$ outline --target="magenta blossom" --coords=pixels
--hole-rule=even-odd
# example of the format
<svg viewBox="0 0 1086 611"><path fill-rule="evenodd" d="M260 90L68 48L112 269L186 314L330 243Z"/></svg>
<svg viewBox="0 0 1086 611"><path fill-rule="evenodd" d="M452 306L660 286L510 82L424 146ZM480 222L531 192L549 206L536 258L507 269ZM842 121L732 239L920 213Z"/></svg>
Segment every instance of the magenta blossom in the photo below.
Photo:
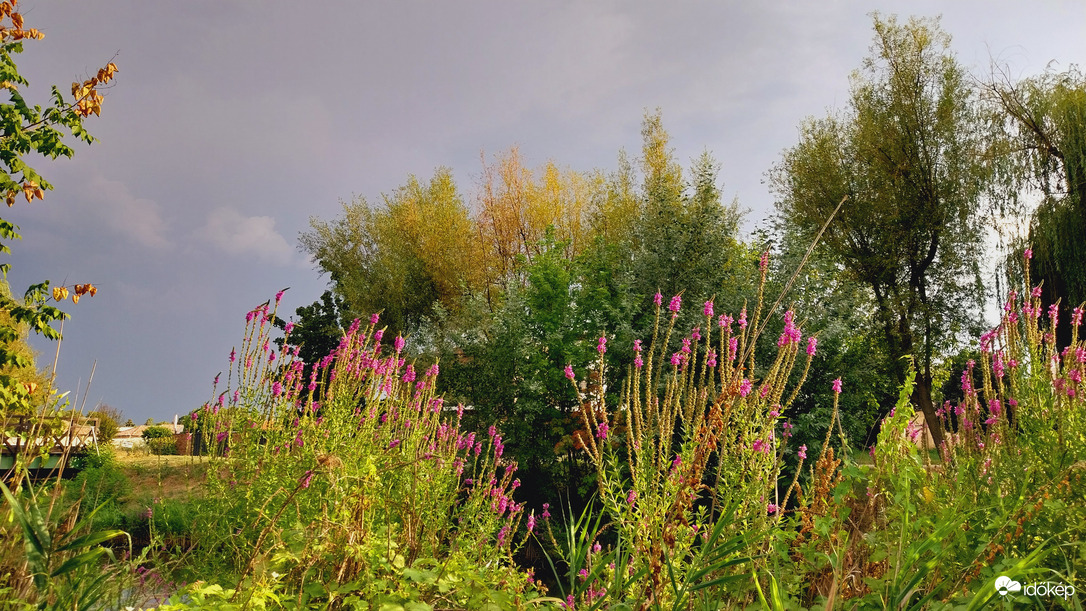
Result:
<svg viewBox="0 0 1086 611"><path fill-rule="evenodd" d="M714 306L713 301L705 301L703 312L705 316L711 318L714 314Z"/></svg>
<svg viewBox="0 0 1086 611"><path fill-rule="evenodd" d="M658 291L654 296L653 301L654 305L658 307L661 306L662 302L662 294Z"/></svg>
<svg viewBox="0 0 1086 611"><path fill-rule="evenodd" d="M405 344L405 341L403 337L398 334L394 341L394 349L396 353L401 352Z"/></svg>
<svg viewBox="0 0 1086 611"><path fill-rule="evenodd" d="M773 503L769 503L767 506L767 513L770 515L776 514L778 510L778 509L777 505Z"/></svg>
<svg viewBox="0 0 1086 611"><path fill-rule="evenodd" d="M602 354L606 353L606 347L607 339L605 335L601 335L598 341L597 352L602 355Z"/></svg>
<svg viewBox="0 0 1086 611"><path fill-rule="evenodd" d="M1026 248L1023 253L1024 259L1028 260L1032 259L1033 252L1031 248Z"/></svg>
<svg viewBox="0 0 1086 611"><path fill-rule="evenodd" d="M672 297L669 305L669 309L673 314L677 314L681 308L681 295L676 295Z"/></svg>
<svg viewBox="0 0 1086 611"><path fill-rule="evenodd" d="M753 387L751 380L744 378L741 383L739 391L741 397L745 397L749 395Z"/></svg>
<svg viewBox="0 0 1086 611"><path fill-rule="evenodd" d="M842 383L841 378L836 378L833 382L832 386L835 393L840 394L842 389Z"/></svg>
<svg viewBox="0 0 1086 611"><path fill-rule="evenodd" d="M571 364L567 364L565 367L564 372L565 377L572 382L575 378L574 373Z"/></svg>
<svg viewBox="0 0 1086 611"><path fill-rule="evenodd" d="M812 357L815 355L817 346L817 338L812 336L808 340L807 351L807 355Z"/></svg>
<svg viewBox="0 0 1086 611"><path fill-rule="evenodd" d="M806 459L807 457L806 450L807 452L807 447L805 444L800 446L799 450L797 452L797 456L801 459Z"/></svg>

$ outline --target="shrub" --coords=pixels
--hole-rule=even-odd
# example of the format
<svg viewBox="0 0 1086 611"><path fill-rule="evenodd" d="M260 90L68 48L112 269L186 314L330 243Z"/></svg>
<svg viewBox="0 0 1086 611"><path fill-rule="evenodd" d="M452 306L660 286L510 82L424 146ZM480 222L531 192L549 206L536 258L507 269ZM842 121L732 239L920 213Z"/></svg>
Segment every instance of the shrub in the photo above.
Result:
<svg viewBox="0 0 1086 611"><path fill-rule="evenodd" d="M148 441L159 438L172 437L174 434L172 430L162 426L151 426L144 430L142 434L142 438Z"/></svg>

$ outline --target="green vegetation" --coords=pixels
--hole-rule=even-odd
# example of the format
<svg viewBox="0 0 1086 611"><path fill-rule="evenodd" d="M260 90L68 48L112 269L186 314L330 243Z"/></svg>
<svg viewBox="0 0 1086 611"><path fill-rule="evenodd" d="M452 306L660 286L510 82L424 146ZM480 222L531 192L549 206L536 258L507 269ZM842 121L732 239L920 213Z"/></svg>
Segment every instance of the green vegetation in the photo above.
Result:
<svg viewBox="0 0 1086 611"><path fill-rule="evenodd" d="M1048 224L1081 208L1082 80L1077 72L976 88L954 59L938 21L874 17L875 45L855 77L848 109L807 123L770 176L778 200L773 229L745 243L738 203L722 201L717 165L707 153L685 170L675 161L659 111L645 115L639 158L620 156L616 171L576 172L551 163L529 170L514 149L486 165L473 208L444 168L426 182L413 177L375 205L358 198L334 221L315 219L301 242L330 276L330 290L290 321L279 317L282 292L246 315L245 331L208 401L183 419L201 456L177 456L172 429L152 426L143 433L154 454L135 464L106 452L86 456L72 480L28 481L26 468L44 449L30 449L5 481L0 540L0 608L431 609L976 609L1014 601L1081 609L1080 594L997 593L997 579L1081 585L1086 536L1086 342L1080 335L1084 306L1054 300L1074 296L1083 260ZM1020 244L1007 266L1012 290L993 329L981 326L981 218L1031 184L1040 184L1047 202L1030 219L1036 250ZM42 286L25 303L4 306L9 367L30 367L19 333L56 319ZM64 426L53 406L7 368L3 391L18 398L4 414L35 414L39 424L25 438ZM1034 284L1036 273L1066 279L1061 294Z"/></svg>

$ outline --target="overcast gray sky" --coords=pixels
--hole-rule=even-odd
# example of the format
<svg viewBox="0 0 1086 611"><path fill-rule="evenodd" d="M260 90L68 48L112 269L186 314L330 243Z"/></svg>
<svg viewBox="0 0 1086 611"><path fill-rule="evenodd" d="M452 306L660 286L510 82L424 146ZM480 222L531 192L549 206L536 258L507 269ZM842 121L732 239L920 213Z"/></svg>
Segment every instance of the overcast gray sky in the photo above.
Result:
<svg viewBox="0 0 1086 611"><path fill-rule="evenodd" d="M72 307L59 360L59 388L81 394L94 361L98 363L87 406L104 401L138 421L187 413L211 396L211 381L242 334L245 312L288 285L283 312L316 300L327 284L296 247L311 215L332 219L354 194L375 198L414 174L428 178L437 166L448 166L469 195L481 170L480 157L517 146L532 167L551 159L575 169L613 168L619 149L637 153L644 110L659 107L683 164L708 148L721 163L725 194L751 210L748 227L765 218L773 202L762 180L783 149L795 143L801 119L846 104L849 76L867 52L872 37L870 11L942 17L960 61L982 76L993 56L1019 77L1040 73L1051 60L1061 69L1086 59L1086 3L1075 0L998 1L664 2L266 2L254 0L161 1L23 0L26 22L47 34L17 58L33 99L43 103L53 82L65 90L112 59L121 68L98 117L87 124L100 143L78 146L75 159L33 164L57 187L43 202L21 203L3 214L21 227L25 240L13 245L11 284L16 293L45 278L57 283L94 282L100 292ZM38 341L42 363L52 360L53 345Z"/></svg>

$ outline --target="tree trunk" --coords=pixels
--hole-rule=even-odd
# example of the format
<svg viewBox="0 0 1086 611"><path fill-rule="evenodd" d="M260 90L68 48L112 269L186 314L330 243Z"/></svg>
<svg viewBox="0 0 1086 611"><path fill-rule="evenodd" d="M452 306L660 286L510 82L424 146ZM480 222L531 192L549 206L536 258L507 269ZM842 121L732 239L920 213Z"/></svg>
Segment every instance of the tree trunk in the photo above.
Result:
<svg viewBox="0 0 1086 611"><path fill-rule="evenodd" d="M935 447L941 451L944 438L942 423L935 410L932 400L931 391L932 380L930 375L917 372L912 398L913 403L918 406L924 414L926 426L931 433ZM925 442L923 446L926 450L926 435L921 437Z"/></svg>

